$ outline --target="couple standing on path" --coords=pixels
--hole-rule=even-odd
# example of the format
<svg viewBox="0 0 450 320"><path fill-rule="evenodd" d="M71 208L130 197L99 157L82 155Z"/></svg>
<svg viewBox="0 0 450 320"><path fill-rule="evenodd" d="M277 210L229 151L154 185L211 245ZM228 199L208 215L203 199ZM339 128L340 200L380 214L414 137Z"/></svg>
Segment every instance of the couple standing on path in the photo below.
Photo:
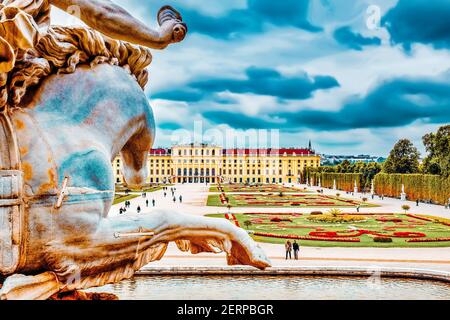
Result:
<svg viewBox="0 0 450 320"><path fill-rule="evenodd" d="M298 255L300 248L299 244L298 244L295 239L293 244L288 240L285 244L286 256L286 260L290 259L292 259L292 251L294 251L294 256L295 260L298 260Z"/></svg>

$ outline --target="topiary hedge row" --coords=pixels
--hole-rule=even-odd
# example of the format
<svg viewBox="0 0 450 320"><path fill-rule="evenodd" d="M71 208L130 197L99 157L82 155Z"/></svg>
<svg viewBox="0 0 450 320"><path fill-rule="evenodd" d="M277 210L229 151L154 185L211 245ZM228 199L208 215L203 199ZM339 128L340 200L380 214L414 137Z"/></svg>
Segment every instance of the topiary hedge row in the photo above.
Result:
<svg viewBox="0 0 450 320"><path fill-rule="evenodd" d="M404 185L408 200L413 201L419 200L422 201L430 201L434 203L444 205L448 203L450 196L450 179L445 179L435 175L430 175L412 174L408 175L402 174L388 174L380 173L375 176L375 190L378 195L384 195L390 197L399 197L402 191L402 185Z"/></svg>
<svg viewBox="0 0 450 320"><path fill-rule="evenodd" d="M349 192L354 192L355 181L359 191L361 191L361 186L362 174L358 173L337 173L321 172L323 173L317 172L308 172L308 178L307 182L309 183L312 178L313 184L317 186L319 182L320 177L322 187L332 189L334 185L334 181L336 181L336 185L337 189Z"/></svg>

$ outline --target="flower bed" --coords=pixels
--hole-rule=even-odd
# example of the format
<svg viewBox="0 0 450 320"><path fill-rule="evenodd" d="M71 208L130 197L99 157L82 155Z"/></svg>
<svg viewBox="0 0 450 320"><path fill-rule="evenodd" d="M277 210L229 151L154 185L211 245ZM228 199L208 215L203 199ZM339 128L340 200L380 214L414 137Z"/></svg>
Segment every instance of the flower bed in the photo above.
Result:
<svg viewBox="0 0 450 320"><path fill-rule="evenodd" d="M227 219L233 223L238 227L240 227L240 225L238 221L238 220L234 214L225 214L226 219Z"/></svg>
<svg viewBox="0 0 450 320"><path fill-rule="evenodd" d="M379 217L381 218L377 218L376 220L382 222L388 222L399 223L403 222L403 220L399 218L385 217Z"/></svg>
<svg viewBox="0 0 450 320"><path fill-rule="evenodd" d="M406 240L406 242L411 243L417 243L434 242L445 242L449 241L450 243L450 237L446 238L435 238L417 239L410 239Z"/></svg>
<svg viewBox="0 0 450 320"><path fill-rule="evenodd" d="M371 205L369 204L347 199L321 195L322 194L314 195L310 195L294 193L281 195L257 194L229 194L221 193L218 195L211 195L208 201L209 205L224 205L231 204L236 207L242 206L257 207L338 207L353 207L360 206L364 207ZM214 197L218 197L218 199L214 201Z"/></svg>
<svg viewBox="0 0 450 320"><path fill-rule="evenodd" d="M329 214L314 216L308 214L298 215L291 213L267 213L254 211L246 214L229 214L225 216L235 225L244 225L245 220L252 222L247 228L261 236L258 240L273 243L283 243L283 239L289 239L306 240L305 245L315 246L314 242L318 242L316 246L359 246L366 247L377 246L378 242L383 243L391 239L381 246L401 247L424 247L447 246L450 241L450 229L441 222L448 223L445 219L438 220L433 218L429 221L408 217L404 214L396 214L392 216L367 216L365 221L358 223L353 221L344 223L310 221L309 217L333 216ZM343 218L344 214L335 214L332 218ZM385 224L385 221L403 221L390 224ZM364 215L358 215L358 219L364 219ZM414 217L423 218L419 215Z"/></svg>
<svg viewBox="0 0 450 320"><path fill-rule="evenodd" d="M244 213L244 215L267 215L284 216L292 216L294 217L301 216L304 214L300 213L285 213L267 212L263 212L265 213L260 212L258 213Z"/></svg>
<svg viewBox="0 0 450 320"><path fill-rule="evenodd" d="M422 238L426 237L426 234L418 232L395 232L392 234L384 234L373 231L367 230L358 230L354 233L349 235L340 235L339 232L329 231L319 232L315 231L308 234L313 237L334 238L359 237L365 234L372 235L378 237L384 237L407 238Z"/></svg>
<svg viewBox="0 0 450 320"><path fill-rule="evenodd" d="M273 222L292 222L292 219L287 218L275 217L273 219L272 217L270 221Z"/></svg>
<svg viewBox="0 0 450 320"><path fill-rule="evenodd" d="M312 237L335 238L353 238L361 236L363 233L363 232L359 230L355 232L350 234L345 234L343 235L333 231L326 231L320 232L316 231L308 233L310 234L308 235Z"/></svg>
<svg viewBox="0 0 450 320"><path fill-rule="evenodd" d="M253 235L258 236L275 238L284 239L307 240L314 241L324 241L343 242L360 242L360 238L323 238L307 236L287 235L280 235L268 233L256 232Z"/></svg>
<svg viewBox="0 0 450 320"><path fill-rule="evenodd" d="M426 237L426 234L419 232L394 232L394 234L390 236L401 238L422 238Z"/></svg>
<svg viewBox="0 0 450 320"><path fill-rule="evenodd" d="M425 221L430 222L434 222L434 220L429 218L419 216L412 214L407 214L408 217L414 218L416 219Z"/></svg>
<svg viewBox="0 0 450 320"><path fill-rule="evenodd" d="M359 215L340 215L334 216L327 214L323 214L325 215L313 215L306 218L310 221L315 222L332 223L336 223L363 222L367 220L365 216Z"/></svg>

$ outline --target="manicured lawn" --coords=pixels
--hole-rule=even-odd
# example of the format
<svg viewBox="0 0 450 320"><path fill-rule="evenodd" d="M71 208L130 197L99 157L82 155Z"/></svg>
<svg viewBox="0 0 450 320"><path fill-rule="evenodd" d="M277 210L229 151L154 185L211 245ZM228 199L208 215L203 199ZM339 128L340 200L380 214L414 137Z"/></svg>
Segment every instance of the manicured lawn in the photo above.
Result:
<svg viewBox="0 0 450 320"><path fill-rule="evenodd" d="M362 207L372 207L376 206L369 203L364 203L357 201L334 196L318 194L284 194L281 196L278 194L226 194L226 196L229 200L229 203L233 207L301 207L306 208L323 207L325 208L332 207L336 208L355 207L359 205ZM227 207L228 204L221 202L220 195L216 194L217 195L209 195L207 205L212 206Z"/></svg>
<svg viewBox="0 0 450 320"><path fill-rule="evenodd" d="M438 238L450 238L450 220L441 218L431 221L425 221L402 214L370 215L361 215L366 219L361 222L331 223L325 222L315 222L308 219L309 215L283 213L279 214L247 213L249 214L235 214L234 216L242 228L246 228L245 220L252 222L248 227L252 232L283 236L289 235L312 238L317 240L296 240L303 246L328 247L382 247L386 248L393 247L450 247L450 241L432 242L407 242L407 240L416 239L421 241ZM266 236L251 235L256 241L279 244L285 243L288 238L275 238L265 235ZM335 240L330 241L326 240L334 234L333 239L359 239L359 242L339 242ZM375 237L391 238L393 243L380 243L374 242ZM209 217L225 218L225 214L214 214ZM404 233L417 233L411 235L399 234ZM395 237L396 234L405 237Z"/></svg>
<svg viewBox="0 0 450 320"><path fill-rule="evenodd" d="M213 186L210 188L210 192L232 192L234 193L239 192L243 193L252 192L260 192L267 193L274 192L272 193L287 192L313 192L306 189L299 189L291 187L286 187L282 185L272 184L251 185L239 184L221 184L222 190L220 190L218 185Z"/></svg>
<svg viewBox="0 0 450 320"><path fill-rule="evenodd" d="M114 197L113 205L115 205L124 202L128 200L131 200L135 198L139 197L139 195L132 194L128 195L122 194L115 194L115 199Z"/></svg>
<svg viewBox="0 0 450 320"><path fill-rule="evenodd" d="M139 190L134 189L130 189L130 192L154 192L160 190L164 187L168 187L172 185L145 185L144 184L143 189ZM118 192L124 192L129 188L127 188L122 185L116 185L115 187L115 191Z"/></svg>

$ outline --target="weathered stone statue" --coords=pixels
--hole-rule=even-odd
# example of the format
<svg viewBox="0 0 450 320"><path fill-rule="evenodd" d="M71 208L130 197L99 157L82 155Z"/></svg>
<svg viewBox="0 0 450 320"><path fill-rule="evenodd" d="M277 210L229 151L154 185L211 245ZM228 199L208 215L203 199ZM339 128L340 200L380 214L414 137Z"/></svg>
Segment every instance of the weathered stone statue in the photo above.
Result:
<svg viewBox="0 0 450 320"><path fill-rule="evenodd" d="M225 220L200 217L171 212L155 212L150 215L130 215L107 218L115 194L111 161L119 152L123 160L125 181L133 188L145 182L147 173L146 160L154 138L154 123L152 111L142 89L147 83L147 67L151 62L150 48L160 49L184 39L187 29L180 15L170 7L163 7L158 14L160 30L151 30L120 8L105 0L0 0L0 260L0 299L46 299L57 293L84 289L117 282L130 277L145 264L162 258L169 242L175 242L181 250L194 253L226 251L229 265L242 264L264 269L270 264L263 252L245 231ZM79 6L80 17L89 27L55 27L48 24L51 4L69 12L69 6Z"/></svg>

